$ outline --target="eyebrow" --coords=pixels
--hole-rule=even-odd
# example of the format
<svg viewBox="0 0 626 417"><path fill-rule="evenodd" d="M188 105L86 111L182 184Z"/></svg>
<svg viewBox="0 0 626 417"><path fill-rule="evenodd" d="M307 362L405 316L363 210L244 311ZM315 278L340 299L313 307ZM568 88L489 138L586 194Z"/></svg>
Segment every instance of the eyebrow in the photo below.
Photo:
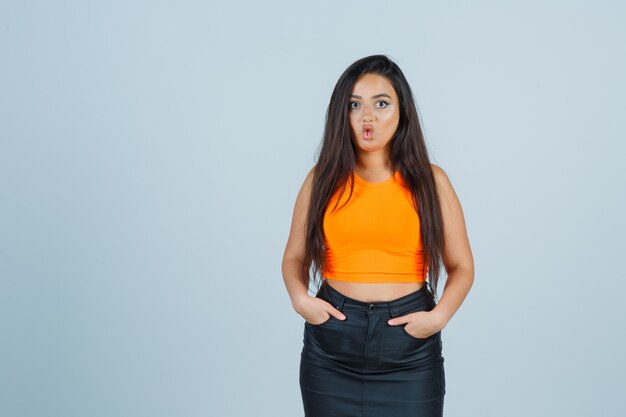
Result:
<svg viewBox="0 0 626 417"><path fill-rule="evenodd" d="M390 99L392 98L387 94L385 93L380 93L382 94L378 94L371 97L373 99L382 97L386 97ZM362 97L358 95L351 94L350 97L351 98L363 99L362 98Z"/></svg>

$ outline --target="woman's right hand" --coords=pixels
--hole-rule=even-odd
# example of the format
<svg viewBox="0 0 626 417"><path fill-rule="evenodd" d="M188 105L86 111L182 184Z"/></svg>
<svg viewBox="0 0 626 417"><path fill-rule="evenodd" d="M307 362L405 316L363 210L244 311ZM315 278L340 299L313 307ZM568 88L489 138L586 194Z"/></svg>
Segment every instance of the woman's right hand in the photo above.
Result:
<svg viewBox="0 0 626 417"><path fill-rule="evenodd" d="M294 303L294 308L298 314L299 314L309 323L313 325L319 325L329 320L331 315L340 320L345 320L345 315L325 300L305 294L297 299Z"/></svg>

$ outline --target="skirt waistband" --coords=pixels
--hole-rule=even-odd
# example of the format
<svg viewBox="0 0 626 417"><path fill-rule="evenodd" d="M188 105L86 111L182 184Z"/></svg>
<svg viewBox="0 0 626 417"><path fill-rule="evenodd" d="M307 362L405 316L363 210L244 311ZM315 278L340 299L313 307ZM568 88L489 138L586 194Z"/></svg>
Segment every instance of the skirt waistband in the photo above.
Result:
<svg viewBox="0 0 626 417"><path fill-rule="evenodd" d="M393 300L387 301L368 302L350 298L331 286L324 280L316 296L325 300L330 303L336 308L341 311L346 307L374 311L380 309L388 310L393 314L404 309L420 303L429 304L428 290L426 284L420 289L406 295Z"/></svg>

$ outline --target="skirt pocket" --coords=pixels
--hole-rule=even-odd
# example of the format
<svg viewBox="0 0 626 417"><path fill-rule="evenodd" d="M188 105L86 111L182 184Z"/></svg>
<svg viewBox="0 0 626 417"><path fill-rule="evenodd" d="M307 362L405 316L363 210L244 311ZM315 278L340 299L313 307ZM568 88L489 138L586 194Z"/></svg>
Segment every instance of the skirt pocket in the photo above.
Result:
<svg viewBox="0 0 626 417"><path fill-rule="evenodd" d="M329 318L323 322L318 324L314 324L307 321L305 321L305 325L308 325L315 328L321 328L326 326L332 321L330 320L336 319L333 315L329 315Z"/></svg>
<svg viewBox="0 0 626 417"><path fill-rule="evenodd" d="M425 338L419 338L409 333L405 328L406 324L392 326L397 327L402 338L406 339L412 349L418 348L422 345L427 344L431 341L440 337L440 331L437 332ZM400 316L404 316L411 313L423 311L426 312L430 311L435 307L428 304L426 300L419 302L414 305L407 307L396 312L398 317ZM440 346L440 341L436 344Z"/></svg>

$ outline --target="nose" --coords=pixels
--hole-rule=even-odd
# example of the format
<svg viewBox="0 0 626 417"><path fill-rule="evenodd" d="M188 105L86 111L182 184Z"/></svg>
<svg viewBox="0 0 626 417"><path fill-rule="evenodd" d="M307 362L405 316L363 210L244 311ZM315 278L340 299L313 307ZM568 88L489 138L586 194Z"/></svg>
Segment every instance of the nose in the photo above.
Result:
<svg viewBox="0 0 626 417"><path fill-rule="evenodd" d="M372 117L370 108L368 106L364 106L363 121L366 122L370 122L372 121Z"/></svg>

